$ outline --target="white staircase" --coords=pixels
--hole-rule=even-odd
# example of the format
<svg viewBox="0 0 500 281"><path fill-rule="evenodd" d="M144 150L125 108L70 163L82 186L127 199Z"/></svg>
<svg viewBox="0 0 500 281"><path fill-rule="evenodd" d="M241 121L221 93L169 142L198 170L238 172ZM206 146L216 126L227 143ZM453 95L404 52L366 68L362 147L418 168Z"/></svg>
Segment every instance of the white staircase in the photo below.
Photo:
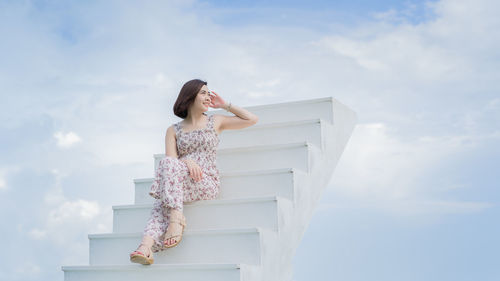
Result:
<svg viewBox="0 0 500 281"><path fill-rule="evenodd" d="M240 130L228 130L221 133L216 163L221 173L221 191L217 199L185 203L184 209L187 225L182 242L177 246L155 254L155 264L148 266L129 263L129 253L135 249L141 240L141 234L149 215L153 200L148 194L153 178L135 179L135 201L133 205L113 206L113 234L89 234L90 246L89 265L79 266L63 266L65 281L98 280L116 281L143 280L201 280L206 281L249 280L292 281L292 259L323 191L330 180L337 163L356 123L356 114L332 97L257 106L244 107L259 116L259 121L256 125ZM223 110L214 110L207 113L233 115ZM155 154L155 168L164 154Z"/></svg>

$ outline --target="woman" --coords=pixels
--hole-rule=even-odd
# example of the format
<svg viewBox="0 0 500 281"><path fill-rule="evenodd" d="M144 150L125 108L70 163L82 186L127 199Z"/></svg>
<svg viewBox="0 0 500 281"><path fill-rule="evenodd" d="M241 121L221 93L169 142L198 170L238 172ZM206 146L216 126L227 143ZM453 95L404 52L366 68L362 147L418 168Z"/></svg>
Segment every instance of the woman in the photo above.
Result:
<svg viewBox="0 0 500 281"><path fill-rule="evenodd" d="M167 129L165 140L165 157L160 160L155 172L155 179L151 187L150 195L155 198L150 218L143 232L142 242L136 250L130 254L130 260L135 263L146 264L153 264L153 253L175 246L181 241L186 223L183 214L183 202L214 199L218 196L220 189L220 183L219 172L216 166L216 150L219 143L219 135L223 130L234 129L241 129L256 124L259 119L256 115L242 108L227 102L221 97L207 88L207 82L197 79L193 79L184 84L174 105L174 114L184 120L174 124ZM237 116L228 116L216 114L209 116L205 113L209 107L216 108L223 108Z"/></svg>

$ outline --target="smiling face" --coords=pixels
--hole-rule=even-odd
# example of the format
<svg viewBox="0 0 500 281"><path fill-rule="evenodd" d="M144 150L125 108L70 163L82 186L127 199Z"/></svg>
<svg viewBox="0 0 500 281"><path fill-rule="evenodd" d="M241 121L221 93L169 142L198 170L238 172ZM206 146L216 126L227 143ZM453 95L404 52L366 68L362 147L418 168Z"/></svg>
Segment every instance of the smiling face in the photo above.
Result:
<svg viewBox="0 0 500 281"><path fill-rule="evenodd" d="M204 84L198 93L194 102L192 105L192 109L197 110L204 112L208 110L211 100L208 87Z"/></svg>

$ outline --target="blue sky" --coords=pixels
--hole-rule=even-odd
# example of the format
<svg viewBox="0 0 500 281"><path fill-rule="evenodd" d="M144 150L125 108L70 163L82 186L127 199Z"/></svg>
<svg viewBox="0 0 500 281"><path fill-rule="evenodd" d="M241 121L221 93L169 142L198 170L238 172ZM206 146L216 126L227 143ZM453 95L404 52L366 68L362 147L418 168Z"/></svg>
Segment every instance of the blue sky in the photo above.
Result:
<svg viewBox="0 0 500 281"><path fill-rule="evenodd" d="M133 203L133 178L152 177L152 155L164 151L164 129L177 120L170 110L183 82L199 77L224 98L242 106L333 96L356 111L360 120L294 258L295 280L427 280L500 280L498 261L500 229L498 224L500 196L498 185L500 122L500 59L500 4L492 0L390 1L175 1L0 1L0 104L0 185L1 249L12 257L0 263L0 280L64 280L60 265L88 264L88 233L111 232L112 206Z"/></svg>

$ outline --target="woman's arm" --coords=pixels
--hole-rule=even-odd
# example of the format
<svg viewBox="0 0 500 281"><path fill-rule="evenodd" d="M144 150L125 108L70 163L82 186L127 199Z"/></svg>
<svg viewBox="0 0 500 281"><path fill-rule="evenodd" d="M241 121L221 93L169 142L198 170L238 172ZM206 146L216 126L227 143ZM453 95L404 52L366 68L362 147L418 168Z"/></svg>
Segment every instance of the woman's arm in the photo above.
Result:
<svg viewBox="0 0 500 281"><path fill-rule="evenodd" d="M165 138L165 151L166 151L165 155L171 157L178 159L176 140L175 131L172 124L167 130ZM197 181L200 181L202 177L202 173L201 169L198 164L194 161L188 158L180 159L179 160L185 163L188 168L190 176Z"/></svg>
<svg viewBox="0 0 500 281"><path fill-rule="evenodd" d="M240 129L248 127L257 123L258 121L258 116L245 109L231 103L229 111L237 116L231 116L219 115L221 119L219 129L221 131L231 129ZM221 108L228 108L229 103L225 103Z"/></svg>
<svg viewBox="0 0 500 281"><path fill-rule="evenodd" d="M165 138L165 155L168 156L175 158L178 158L175 133L173 126L172 124L167 130Z"/></svg>

